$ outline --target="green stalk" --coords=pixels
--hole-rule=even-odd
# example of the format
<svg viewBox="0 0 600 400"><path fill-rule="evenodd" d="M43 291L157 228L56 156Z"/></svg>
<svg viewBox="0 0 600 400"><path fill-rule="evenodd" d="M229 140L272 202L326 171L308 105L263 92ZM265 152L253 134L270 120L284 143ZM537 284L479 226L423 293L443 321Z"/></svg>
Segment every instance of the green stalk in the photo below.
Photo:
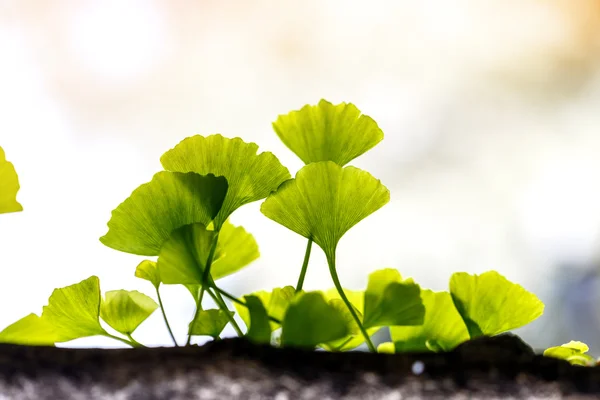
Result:
<svg viewBox="0 0 600 400"><path fill-rule="evenodd" d="M145 346L138 342L132 337L131 333L127 333L126 335L129 339L134 345L134 347L145 347Z"/></svg>
<svg viewBox="0 0 600 400"><path fill-rule="evenodd" d="M356 313L352 305L346 296L342 287L340 283L339 278L336 271L335 260L335 253L332 255L327 255L327 259L330 272L333 282L341 298L346 305L348 309L358 326L371 352L376 352L376 349L371 340L369 335L363 325L362 322Z"/></svg>
<svg viewBox="0 0 600 400"><path fill-rule="evenodd" d="M202 305L201 305L204 292L202 289L199 294L198 298L196 298L196 305L195 312L193 317L192 322L196 319L199 313L202 309ZM189 346L191 344L191 340L192 336L189 332L189 328L188 331L188 335L185 346Z"/></svg>
<svg viewBox="0 0 600 400"><path fill-rule="evenodd" d="M159 304L160 308L168 331L171 338L175 346L176 347L180 347L179 346L175 338L167 318L166 314L160 294L159 289L157 285L156 290L157 297Z"/></svg>
<svg viewBox="0 0 600 400"><path fill-rule="evenodd" d="M146 347L134 340L132 341L113 335L107 332L106 333L102 335L121 342L122 342L134 348L141 347Z"/></svg>
<svg viewBox="0 0 600 400"><path fill-rule="evenodd" d="M308 239L307 247L306 248L303 263L300 274L295 291L298 292L302 289L307 270L309 262L311 251L312 243L313 243L312 239Z"/></svg>
<svg viewBox="0 0 600 400"><path fill-rule="evenodd" d="M238 335L239 337L244 336L244 334L235 320L233 316L228 308L225 303L218 298L210 289L207 289L207 292L212 298L219 307L220 309L224 311L231 324Z"/></svg>

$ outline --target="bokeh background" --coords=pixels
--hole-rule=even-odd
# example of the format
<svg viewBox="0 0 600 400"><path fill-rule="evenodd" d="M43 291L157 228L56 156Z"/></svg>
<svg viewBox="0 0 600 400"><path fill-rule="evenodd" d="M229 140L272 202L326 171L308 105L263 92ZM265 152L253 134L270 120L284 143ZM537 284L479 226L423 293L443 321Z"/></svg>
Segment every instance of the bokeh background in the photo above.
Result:
<svg viewBox="0 0 600 400"><path fill-rule="evenodd" d="M0 144L18 171L22 188L18 196L26 211L2 216L0 223L0 326L5 326L31 312L40 312L53 288L65 286L94 275L100 276L102 290L135 289L152 294L151 285L132 276L140 258L106 248L97 239L104 234L111 210L160 169L159 156L188 135L220 133L258 143L263 151L273 151L294 175L302 163L279 142L270 125L278 115L325 98L333 102L351 101L378 122L385 134L384 142L352 163L381 179L391 189L392 202L348 232L339 246L339 274L346 288L363 289L370 271L392 266L430 289L444 290L453 271L482 272L493 268L532 291L546 303L546 315L518 333L539 349L577 339L589 343L593 355L600 356L598 261L600 243L600 1L596 0L455 0L451 2L395 0L384 1L312 0L297 1L137 0L0 0ZM263 257L238 274L220 281L224 288L237 294L296 283L306 241L261 215L258 202L237 210L231 221L245 226L258 240ZM177 336L183 341L194 307L190 295L181 287L163 287L164 300ZM158 312L136 331L136 339L154 346L171 344ZM315 249L305 285L309 289L332 287L321 251ZM69 342L68 346L120 346L109 339L95 337Z"/></svg>

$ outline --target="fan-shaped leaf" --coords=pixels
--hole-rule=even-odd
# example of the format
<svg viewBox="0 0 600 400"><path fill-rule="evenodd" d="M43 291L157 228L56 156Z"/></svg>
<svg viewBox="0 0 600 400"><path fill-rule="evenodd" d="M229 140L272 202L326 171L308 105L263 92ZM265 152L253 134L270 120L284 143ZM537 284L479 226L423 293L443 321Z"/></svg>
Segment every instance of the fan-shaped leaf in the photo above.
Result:
<svg viewBox="0 0 600 400"><path fill-rule="evenodd" d="M100 317L109 325L117 331L124 334L130 334L158 308L158 304L151 298L137 291L115 290L105 292L105 300L102 302L100 310Z"/></svg>
<svg viewBox="0 0 600 400"><path fill-rule="evenodd" d="M0 147L0 213L7 213L21 211L23 209L20 203L16 199L17 193L20 188L17 174L12 163L7 161L6 159L4 150Z"/></svg>
<svg viewBox="0 0 600 400"><path fill-rule="evenodd" d="M107 334L99 323L99 316L101 300L100 286L98 277L93 276L76 284L54 290L49 299L48 305L43 308L42 318L53 327L57 335L56 342L63 342L83 337Z"/></svg>
<svg viewBox="0 0 600 400"><path fill-rule="evenodd" d="M54 328L44 319L32 313L8 326L0 334L0 342L25 345L35 345L48 346L53 345L56 341L60 340L60 336L56 334Z"/></svg>
<svg viewBox="0 0 600 400"><path fill-rule="evenodd" d="M480 275L471 275L467 273L456 273L452 275L450 282L450 291L454 304L465 322L471 338L483 335L492 336L527 324L536 319L543 314L544 304L533 294L529 292L519 285L511 282L495 271L489 271Z"/></svg>
<svg viewBox="0 0 600 400"><path fill-rule="evenodd" d="M269 343L271 338L271 328L267 312L262 302L258 297L250 295L251 296L244 296L250 318L248 327L248 331L246 335L250 340L260 343Z"/></svg>
<svg viewBox="0 0 600 400"><path fill-rule="evenodd" d="M191 335L204 336L210 336L214 338L219 336L229 321L229 317L225 313L225 311L218 309L210 309L208 310L200 310L193 321L189 324L189 332ZM230 312L230 315L233 316L234 312Z"/></svg>
<svg viewBox="0 0 600 400"><path fill-rule="evenodd" d="M149 260L144 260L136 267L135 274L136 277L146 280L152 283L155 288L159 288L161 281L157 263L153 261Z"/></svg>
<svg viewBox="0 0 600 400"><path fill-rule="evenodd" d="M272 292L260 291L252 293L252 296L258 298L261 302L266 310L268 315L282 321L289 305L292 300L296 295L294 287L290 286L286 286L282 288L276 288L271 291ZM251 316L247 308L236 303L233 304L239 315L245 323L247 327L250 327ZM279 329L279 324L271 321L271 330Z"/></svg>
<svg viewBox="0 0 600 400"><path fill-rule="evenodd" d="M434 292L430 290L422 290L420 294L426 311L423 325L417 326L394 326L390 327L391 338L394 343L396 351L400 352L433 350L450 351L459 344L470 339L465 323L456 309L448 292Z"/></svg>
<svg viewBox="0 0 600 400"><path fill-rule="evenodd" d="M420 325L424 322L425 308L420 296L420 286L411 281L403 281L399 272L393 269L383 269L372 273L369 277L369 281L367 289L365 292L364 309L364 319L363 324L365 328L377 326L416 325Z"/></svg>
<svg viewBox="0 0 600 400"><path fill-rule="evenodd" d="M211 274L214 280L227 276L245 267L261 256L255 238L241 226L236 226L226 221L222 227L219 236L217 249L220 255L213 263L211 269Z"/></svg>
<svg viewBox="0 0 600 400"><path fill-rule="evenodd" d="M321 161L332 161L342 166L369 150L383 139L383 133L373 119L361 113L355 105L343 103L334 105L325 100L321 100L317 106L307 105L297 111L293 111L285 115L280 115L273 125L274 130L285 145L291 150L306 164Z"/></svg>
<svg viewBox="0 0 600 400"><path fill-rule="evenodd" d="M282 331L281 342L283 346L289 346L313 348L322 343L330 342L334 340L342 338L348 334L348 328L345 320L338 310L327 303L322 293L316 292L309 292L301 294L295 298L289 306L284 318L282 325Z"/></svg>
<svg viewBox="0 0 600 400"><path fill-rule="evenodd" d="M206 137L196 135L185 139L172 149L166 152L161 158L161 163L166 170L181 172L195 172L203 175L212 174L225 177L230 185L221 210L214 221L216 230L220 230L222 225L232 212L241 206L264 198L277 188L281 183L290 178L289 172L271 152L265 152L257 155L258 146L253 143L247 143L239 138L229 139L219 135L213 135Z"/></svg>
<svg viewBox="0 0 600 400"><path fill-rule="evenodd" d="M265 200L261 207L262 214L293 231L307 238L311 239L323 249L328 257L333 258L338 241L354 225L386 204L390 198L388 189L367 172L353 167L342 167L330 161L309 164L299 171L294 179L285 182Z"/></svg>
<svg viewBox="0 0 600 400"><path fill-rule="evenodd" d="M154 175L151 181L138 187L131 195L112 212L112 216L108 224L109 230L107 234L100 239L106 246L129 253L150 256L157 256L163 244L170 236L173 231L182 226L198 222L207 225L212 221L219 211L227 192L227 182L225 178L212 175L200 175L193 173L176 173L163 171Z"/></svg>
<svg viewBox="0 0 600 400"><path fill-rule="evenodd" d="M592 366L596 364L596 360L590 355L586 354L589 348L586 344L578 341L569 341L571 342L558 346L549 348L544 351L543 355L549 357L561 359L565 360L575 365Z"/></svg>

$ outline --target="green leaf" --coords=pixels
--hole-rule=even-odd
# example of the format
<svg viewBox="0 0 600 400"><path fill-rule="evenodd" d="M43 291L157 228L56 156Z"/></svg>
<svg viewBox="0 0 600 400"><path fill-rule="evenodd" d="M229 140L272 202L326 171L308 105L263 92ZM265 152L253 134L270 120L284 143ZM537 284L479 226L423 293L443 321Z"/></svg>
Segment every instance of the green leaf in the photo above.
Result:
<svg viewBox="0 0 600 400"><path fill-rule="evenodd" d="M143 260L137 267L135 271L135 276L142 279L146 280L152 283L153 286L158 289L160 285L161 281L157 263L153 261L149 260Z"/></svg>
<svg viewBox="0 0 600 400"><path fill-rule="evenodd" d="M322 293L318 292L310 292L301 294L295 298L289 306L284 318L282 325L282 329L281 342L283 346L288 346L312 348L322 343L326 343L343 337L348 334L348 328L345 320L338 310L327 303Z"/></svg>
<svg viewBox="0 0 600 400"><path fill-rule="evenodd" d="M174 231L171 236L164 244L160 251L157 263L161 282L168 284L202 284L202 277L205 266L216 232L207 230L201 223L197 223L184 226Z"/></svg>
<svg viewBox="0 0 600 400"><path fill-rule="evenodd" d="M383 133L373 119L361 113L355 105L343 103L334 105L325 100L321 100L317 106L306 105L301 110L293 111L286 115L280 115L273 125L274 130L285 145L291 150L306 164L321 161L332 161L342 166L374 147L383 139Z"/></svg>
<svg viewBox="0 0 600 400"><path fill-rule="evenodd" d="M393 269L383 269L370 274L367 290L365 292L364 320L363 324L365 328L377 326L416 325L420 325L424 322L425 310L420 294L420 286L411 281L403 281L399 272Z"/></svg>
<svg viewBox="0 0 600 400"><path fill-rule="evenodd" d="M352 315L338 293L337 289L333 288L324 292L325 297L329 304L336 309L345 320L348 328L348 335L339 339L329 342L320 345L328 351L348 351L354 349L366 341ZM362 323L363 318L364 302L364 291L343 290ZM370 337L382 328L380 327L374 327L366 330Z"/></svg>
<svg viewBox="0 0 600 400"><path fill-rule="evenodd" d="M109 230L107 234L100 239L103 244L114 249L133 254L149 256L158 255L162 246L174 230L186 225L198 222L206 226L211 222L220 210L226 195L228 185L225 178L212 175L200 175L193 173L176 173L163 171L154 175L151 181L138 187L131 195L112 212L112 216L108 224Z"/></svg>
<svg viewBox="0 0 600 400"><path fill-rule="evenodd" d="M271 327L267 312L261 300L256 296L243 296L250 316L250 319L246 336L251 340L260 343L270 343L271 337Z"/></svg>
<svg viewBox="0 0 600 400"><path fill-rule="evenodd" d="M286 286L282 288L276 288L271 291L272 292L260 291L252 293L251 296L258 298L266 309L268 315L281 321L282 321L289 305L294 297L296 296L295 288L291 286ZM249 328L251 316L247 308L236 303L233 304L239 315L245 323ZM270 323L272 331L280 327L280 325L272 321Z"/></svg>
<svg viewBox="0 0 600 400"><path fill-rule="evenodd" d="M63 342L83 337L99 335L105 335L106 331L100 326L99 317L101 298L99 279L95 275L76 284L54 290L49 299L48 305L43 307L42 319L49 323L54 329L57 335L57 342Z"/></svg>
<svg viewBox="0 0 600 400"><path fill-rule="evenodd" d="M430 290L421 290L421 297L426 310L424 322L422 326L394 326L390 327L391 338L394 343L397 352L420 351L434 350L449 351L461 343L465 341L469 340L469 334L465 323L456 309L448 292L434 292Z"/></svg>
<svg viewBox="0 0 600 400"><path fill-rule="evenodd" d="M0 334L0 342L24 345L43 345L50 346L60 339L52 326L44 319L32 313L8 326Z"/></svg>
<svg viewBox="0 0 600 400"><path fill-rule="evenodd" d="M102 302L100 310L100 317L109 325L117 331L126 335L130 334L158 308L158 304L151 298L137 291L113 290L105 293L105 300Z"/></svg>
<svg viewBox="0 0 600 400"><path fill-rule="evenodd" d="M213 174L217 176L224 176L229 184L229 188L221 209L214 222L216 230L220 230L226 219L238 208L245 204L265 198L283 182L291 177L289 172L271 152L265 152L257 155L258 146L253 143L247 143L239 138L229 139L219 135L211 135L207 137L196 135L185 139L172 149L166 152L161 158L161 163L166 170L181 172L195 172L203 175L208 174Z"/></svg>
<svg viewBox="0 0 600 400"><path fill-rule="evenodd" d="M390 342L383 342L378 345L377 350L378 353L389 354L395 354L396 350L395 349L394 343Z"/></svg>
<svg viewBox="0 0 600 400"><path fill-rule="evenodd" d="M226 221L220 231L217 250L220 252L220 257L213 262L211 269L211 274L214 280L227 276L245 267L260 256L257 244L253 236L249 233L241 226L236 226Z"/></svg>
<svg viewBox="0 0 600 400"><path fill-rule="evenodd" d="M202 336L210 336L214 338L219 336L229 321L229 318L223 310L217 309L210 309L208 310L203 310L199 311L195 319L189 324L189 332L191 335ZM234 316L234 312L230 312L230 316Z"/></svg>
<svg viewBox="0 0 600 400"><path fill-rule="evenodd" d="M529 292L519 285L511 282L494 270L478 275L472 275L465 273L456 273L452 275L450 282L450 291L455 306L465 322L471 338L483 335L492 336L528 324L543 314L544 304L533 294Z"/></svg>
<svg viewBox="0 0 600 400"><path fill-rule="evenodd" d="M20 203L15 199L20 188L18 177L14 167L12 163L7 161L6 159L4 150L0 146L0 213L8 213L22 211L23 209Z"/></svg>
<svg viewBox="0 0 600 400"><path fill-rule="evenodd" d="M566 360L572 364L586 366L592 366L596 364L596 360L588 354L585 354L589 349L586 344L578 341L569 341L571 342L559 346L546 349L543 354L544 356Z"/></svg>
<svg viewBox="0 0 600 400"><path fill-rule="evenodd" d="M308 164L297 173L296 178L285 182L265 200L261 207L262 214L291 230L317 243L324 251L329 259L333 259L338 241L354 225L386 204L390 197L388 189L367 172L353 167L342 167L330 161Z"/></svg>

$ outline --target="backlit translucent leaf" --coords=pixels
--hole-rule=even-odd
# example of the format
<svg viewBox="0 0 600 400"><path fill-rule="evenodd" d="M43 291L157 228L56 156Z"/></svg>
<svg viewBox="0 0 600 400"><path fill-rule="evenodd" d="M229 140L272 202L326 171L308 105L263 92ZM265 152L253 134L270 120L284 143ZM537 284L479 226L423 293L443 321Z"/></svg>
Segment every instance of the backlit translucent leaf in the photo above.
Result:
<svg viewBox="0 0 600 400"><path fill-rule="evenodd" d="M137 291L116 290L105 292L105 300L101 303L100 317L109 325L117 331L124 334L130 334L158 308L158 304L151 298Z"/></svg>
<svg viewBox="0 0 600 400"><path fill-rule="evenodd" d="M219 212L227 191L227 182L225 178L211 175L200 175L193 173L176 173L163 171L154 175L151 181L138 187L131 195L112 212L112 217L108 223L109 231L100 239L103 244L114 249L134 254L150 256L157 256L163 244L170 236L173 231L185 225L198 222L207 226Z"/></svg>
<svg viewBox="0 0 600 400"><path fill-rule="evenodd" d="M157 263L161 281L166 284L202 284L202 277L208 257L215 232L207 230L204 225L199 223L184 226L174 231L171 236L164 244L160 251Z"/></svg>
<svg viewBox="0 0 600 400"><path fill-rule="evenodd" d="M325 291L324 293L325 297L330 305L337 309L346 322L349 330L348 335L339 339L326 343L320 345L328 351L346 351L351 350L364 343L365 339L360 330L356 322L335 288ZM354 308L361 320L363 320L364 300L364 292L344 289L344 293ZM366 330L370 337L382 328L380 327L373 327Z"/></svg>
<svg viewBox="0 0 600 400"><path fill-rule="evenodd" d="M261 302L267 311L268 315L282 321L289 305L292 300L296 295L295 288L291 286L286 286L282 288L276 288L271 291L272 292L260 291L252 293L252 296L257 297ZM248 327L250 326L250 315L247 308L236 303L233 304L239 315ZM271 321L271 330L279 329L279 324Z"/></svg>
<svg viewBox="0 0 600 400"><path fill-rule="evenodd" d="M594 358L587 354L585 354L589 349L586 344L578 341L570 341L570 342L562 345L546 349L543 354L544 356L556 358L565 360L575 365L590 366L595 365L596 362Z"/></svg>
<svg viewBox="0 0 600 400"><path fill-rule="evenodd" d="M161 158L161 163L166 170L181 172L195 172L203 175L212 174L225 177L230 185L221 210L215 220L215 229L219 230L227 218L240 206L265 198L283 182L291 177L289 172L271 152L265 152L257 155L258 146L253 143L247 143L239 138L230 139L217 134L206 137L199 135L186 138L172 149L166 152Z"/></svg>
<svg viewBox="0 0 600 400"><path fill-rule="evenodd" d="M425 308L420 296L420 286L411 281L403 281L399 272L393 269L383 269L370 274L367 290L365 292L364 315L363 325L367 328L376 326L415 325L420 325L424 322Z"/></svg>
<svg viewBox="0 0 600 400"><path fill-rule="evenodd" d="M380 343L377 347L377 351L378 353L389 354L394 354L395 352L395 348L394 343L390 342L382 342L384 343Z"/></svg>
<svg viewBox="0 0 600 400"><path fill-rule="evenodd" d="M543 314L544 304L533 294L529 292L519 285L511 282L494 270L478 275L471 275L467 273L456 273L452 275L450 282L450 291L454 304L465 322L471 338L483 335L492 336L528 324Z"/></svg>
<svg viewBox="0 0 600 400"><path fill-rule="evenodd" d="M157 263L153 261L149 260L143 260L137 267L135 272L135 276L142 279L146 280L152 283L155 288L158 288L161 282Z"/></svg>
<svg viewBox="0 0 600 400"><path fill-rule="evenodd" d="M348 335L348 328L345 320L338 310L327 303L322 293L318 292L309 292L298 295L289 306L284 318L282 325L282 329L281 342L283 346L288 346L312 348L322 343L330 342Z"/></svg>
<svg viewBox="0 0 600 400"><path fill-rule="evenodd" d="M54 290L49 299L48 305L43 308L42 318L52 325L57 335L57 342L63 342L83 337L106 334L99 321L99 316L101 300L100 286L98 277L93 276L76 284Z"/></svg>
<svg viewBox="0 0 600 400"><path fill-rule="evenodd" d="M4 150L0 146L0 213L6 213L22 211L22 206L16 199L17 193L20 187L17 174L12 163L7 161L6 159Z"/></svg>
<svg viewBox="0 0 600 400"><path fill-rule="evenodd" d="M214 280L227 276L241 269L249 264L260 256L257 244L253 236L249 233L241 226L236 226L226 221L220 231L218 242L218 248L220 255L213 263L211 269L211 274Z"/></svg>
<svg viewBox="0 0 600 400"><path fill-rule="evenodd" d="M189 324L189 332L191 335L204 336L209 336L216 338L223 330L229 321L228 317L224 311L219 309L211 309L207 310L201 310L193 321ZM230 312L231 316L233 316L234 312Z"/></svg>
<svg viewBox="0 0 600 400"><path fill-rule="evenodd" d="M55 345L53 344L61 338L56 333L54 329L47 321L32 313L5 328L0 334L0 342L25 345Z"/></svg>
<svg viewBox="0 0 600 400"><path fill-rule="evenodd" d="M271 335L271 328L267 312L261 300L255 296L243 296L250 316L250 319L246 336L251 340L260 343L270 343Z"/></svg>
<svg viewBox="0 0 600 400"><path fill-rule="evenodd" d="M465 323L456 309L448 292L434 292L430 290L422 290L420 294L426 310L425 317L423 325L417 326L394 326L390 327L391 338L398 352L413 351L422 351L433 350L450 351L459 344L465 341L469 340L469 334Z"/></svg>
<svg viewBox="0 0 600 400"><path fill-rule="evenodd" d="M288 180L266 199L260 208L263 214L293 231L312 240L322 248L330 259L334 257L336 246L341 237L354 225L386 204L390 197L388 189L367 172L353 167L343 168L331 161L308 164L298 172L295 179Z"/></svg>
<svg viewBox="0 0 600 400"><path fill-rule="evenodd" d="M332 161L342 166L369 150L383 139L383 133L373 119L361 113L355 105L343 103L334 105L325 100L321 100L317 106L307 105L297 111L293 111L286 115L280 115L273 125L274 130L285 145L291 150L306 164L321 161Z"/></svg>

